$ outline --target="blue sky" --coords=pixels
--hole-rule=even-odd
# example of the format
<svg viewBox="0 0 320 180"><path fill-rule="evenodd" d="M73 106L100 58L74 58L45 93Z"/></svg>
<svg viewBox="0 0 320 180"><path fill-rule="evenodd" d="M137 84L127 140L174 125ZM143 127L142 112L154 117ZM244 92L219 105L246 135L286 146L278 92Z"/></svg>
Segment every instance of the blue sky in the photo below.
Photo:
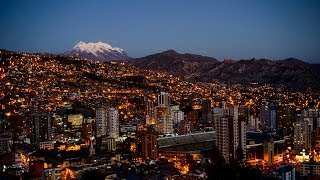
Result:
<svg viewBox="0 0 320 180"><path fill-rule="evenodd" d="M187 0L172 0L146 1L140 0L130 1L120 0L99 0L93 1L71 0L39 1L35 0L0 0L0 15L1 19L0 34L0 48L19 51L61 53L71 48L80 41L91 42L102 41L124 49L130 57L139 57L169 49L174 49L182 53L193 53L215 57L221 60L228 58L237 59L259 58L282 59L290 57L295 57L310 62L320 63L320 1L314 0L245 0L241 1Z"/></svg>

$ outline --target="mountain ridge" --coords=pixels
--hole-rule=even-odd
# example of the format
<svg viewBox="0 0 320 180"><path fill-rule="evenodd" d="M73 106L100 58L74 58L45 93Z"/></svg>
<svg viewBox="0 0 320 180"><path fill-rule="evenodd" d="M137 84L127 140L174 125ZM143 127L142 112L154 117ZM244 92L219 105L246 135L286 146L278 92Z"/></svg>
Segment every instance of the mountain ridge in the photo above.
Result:
<svg viewBox="0 0 320 180"><path fill-rule="evenodd" d="M257 59L246 60L244 59L236 61L228 59L221 62L214 58L199 55L184 53L186 54L181 54L173 50L170 50L139 58L130 59L129 64L145 69L160 71L179 76L184 77L189 80L205 82L211 82L222 81L226 83L249 85L253 83L259 83L260 85L267 84L283 84L290 88L299 89L304 89L309 87L316 88L320 88L319 81L320 83L320 66L310 64L295 58L288 58L281 60Z"/></svg>

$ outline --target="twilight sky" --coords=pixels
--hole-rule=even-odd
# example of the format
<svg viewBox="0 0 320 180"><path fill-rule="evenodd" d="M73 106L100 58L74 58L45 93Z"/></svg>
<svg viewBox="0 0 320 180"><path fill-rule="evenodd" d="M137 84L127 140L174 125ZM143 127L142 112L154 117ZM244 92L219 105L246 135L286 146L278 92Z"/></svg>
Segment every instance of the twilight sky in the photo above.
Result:
<svg viewBox="0 0 320 180"><path fill-rule="evenodd" d="M315 63L320 63L320 0L245 0L241 1L219 0L163 0L159 1L137 0L98 0L94 1L68 0L43 1L39 0L0 0L0 48L11 50L29 52L38 52L61 53L71 48L80 41L89 42L103 41L113 46L123 48L130 57L139 57L169 49L174 49L182 53L194 53L214 57L220 60L227 58L237 59L260 58L281 59L292 57Z"/></svg>

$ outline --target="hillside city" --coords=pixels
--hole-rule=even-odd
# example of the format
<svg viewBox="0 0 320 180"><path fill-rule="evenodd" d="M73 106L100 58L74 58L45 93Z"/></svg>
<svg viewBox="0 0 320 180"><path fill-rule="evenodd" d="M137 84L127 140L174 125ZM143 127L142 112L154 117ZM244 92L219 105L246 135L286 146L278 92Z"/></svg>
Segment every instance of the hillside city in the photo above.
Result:
<svg viewBox="0 0 320 180"><path fill-rule="evenodd" d="M129 64L125 61L100 61L70 56L47 54L32 54L0 50L0 179L123 179L281 179L289 177L296 179L316 179L320 174L320 91L314 89L294 90L283 85L254 83L250 85L232 84L220 81L212 82L199 82L164 72L143 69Z"/></svg>

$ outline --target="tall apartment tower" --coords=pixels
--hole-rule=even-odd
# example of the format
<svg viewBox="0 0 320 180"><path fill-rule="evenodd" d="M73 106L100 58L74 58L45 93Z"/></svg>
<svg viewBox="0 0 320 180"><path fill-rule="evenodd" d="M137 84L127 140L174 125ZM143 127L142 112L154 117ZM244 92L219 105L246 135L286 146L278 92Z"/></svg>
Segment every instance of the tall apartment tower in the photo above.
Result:
<svg viewBox="0 0 320 180"><path fill-rule="evenodd" d="M202 121L200 122L207 124L212 122L212 118L211 105L211 101L209 99L206 99L202 100Z"/></svg>
<svg viewBox="0 0 320 180"><path fill-rule="evenodd" d="M217 146L227 163L231 163L235 160L236 152L237 148L241 148L243 151L244 156L246 152L246 145L245 118L242 116L238 117L238 107L234 107L229 109L229 115L221 117L221 118L217 120L216 124L217 138Z"/></svg>
<svg viewBox="0 0 320 180"><path fill-rule="evenodd" d="M277 105L273 104L270 104L268 108L269 112L269 129L267 129L271 132L275 132L277 129L276 122L277 124Z"/></svg>
<svg viewBox="0 0 320 180"><path fill-rule="evenodd" d="M147 130L149 131L142 131L138 132L136 136L137 136L136 140L137 148L137 154L138 152L140 157L141 156L143 160L151 159L155 159L154 160L158 158L158 133L159 132Z"/></svg>
<svg viewBox="0 0 320 180"><path fill-rule="evenodd" d="M262 129L271 132L275 132L277 129L277 105L263 101L261 107L260 112L260 116L262 125Z"/></svg>
<svg viewBox="0 0 320 180"><path fill-rule="evenodd" d="M311 136L312 126L311 122L307 119L303 119L305 120L299 121L294 123L294 135L293 140L294 138L293 146L294 150L300 151L303 149L310 151L311 149Z"/></svg>
<svg viewBox="0 0 320 180"><path fill-rule="evenodd" d="M52 122L50 113L47 113L39 111L35 111L31 113L29 117L29 126L32 132L31 135L31 143L34 145L38 145L39 142L43 140L51 140L53 135L52 130Z"/></svg>
<svg viewBox="0 0 320 180"><path fill-rule="evenodd" d="M145 114L146 124L148 125L155 124L155 107L154 103L150 98L146 97L145 98Z"/></svg>
<svg viewBox="0 0 320 180"><path fill-rule="evenodd" d="M170 118L170 101L169 94L165 92L160 92L160 93L158 96L158 105L156 108L156 114L155 112L156 121L155 126L156 124L156 130L161 134L169 134L173 133L173 120L174 119Z"/></svg>
<svg viewBox="0 0 320 180"><path fill-rule="evenodd" d="M118 110L113 107L111 107L108 111L107 125L108 129L107 130L110 136L114 138L119 138L119 115Z"/></svg>
<svg viewBox="0 0 320 180"><path fill-rule="evenodd" d="M95 119L96 127L96 137L106 136L107 132L106 113L105 108L101 107L102 108L97 108L96 111L96 121Z"/></svg>
<svg viewBox="0 0 320 180"><path fill-rule="evenodd" d="M260 120L261 118L260 122L262 123L262 129L264 130L268 130L269 128L269 111L268 102L263 101L261 106L260 109Z"/></svg>

